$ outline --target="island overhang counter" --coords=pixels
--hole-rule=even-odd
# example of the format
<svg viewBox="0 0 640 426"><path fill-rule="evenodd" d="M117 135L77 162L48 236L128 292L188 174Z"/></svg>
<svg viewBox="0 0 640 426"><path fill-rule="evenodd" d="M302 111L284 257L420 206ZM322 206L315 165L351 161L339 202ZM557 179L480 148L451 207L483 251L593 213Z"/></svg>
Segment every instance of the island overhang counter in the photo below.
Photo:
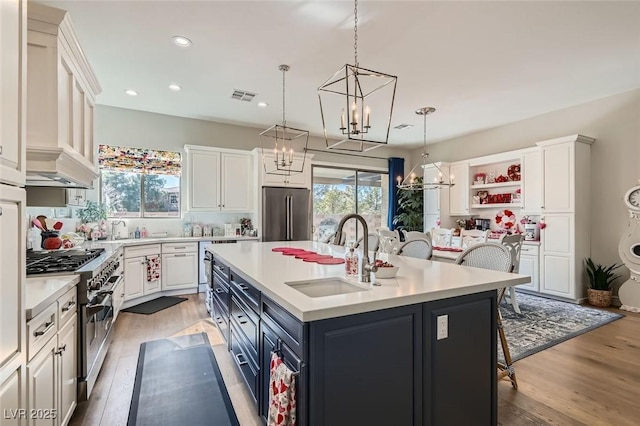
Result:
<svg viewBox="0 0 640 426"><path fill-rule="evenodd" d="M381 259L400 267L396 277L377 281L378 286L369 284L362 291L319 297L310 297L288 284L328 278L345 279L345 265L321 265L272 251L279 247L299 248L337 257L343 257L345 248L309 241L225 244L211 246L211 315L220 330L253 398L255 408L265 421L269 410L270 360L275 352L297 376L297 425L424 425L497 424L497 386L496 289L530 282L529 276L492 271L432 261L382 254Z"/></svg>

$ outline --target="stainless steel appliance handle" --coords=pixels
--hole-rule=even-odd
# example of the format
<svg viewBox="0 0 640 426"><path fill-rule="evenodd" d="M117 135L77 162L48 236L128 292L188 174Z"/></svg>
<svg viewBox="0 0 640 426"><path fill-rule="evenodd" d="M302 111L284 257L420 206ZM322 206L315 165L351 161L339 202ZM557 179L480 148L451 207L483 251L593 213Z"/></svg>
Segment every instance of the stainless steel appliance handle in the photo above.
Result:
<svg viewBox="0 0 640 426"><path fill-rule="evenodd" d="M285 237L288 241L292 240L293 231L292 216L292 207L293 201L291 195L287 195L285 199L286 209L286 221L285 225L286 229L286 233Z"/></svg>
<svg viewBox="0 0 640 426"><path fill-rule="evenodd" d="M87 314L87 318L90 318L104 309L113 307L112 306L111 301L111 296L110 294L106 296L101 304L88 305L86 306Z"/></svg>

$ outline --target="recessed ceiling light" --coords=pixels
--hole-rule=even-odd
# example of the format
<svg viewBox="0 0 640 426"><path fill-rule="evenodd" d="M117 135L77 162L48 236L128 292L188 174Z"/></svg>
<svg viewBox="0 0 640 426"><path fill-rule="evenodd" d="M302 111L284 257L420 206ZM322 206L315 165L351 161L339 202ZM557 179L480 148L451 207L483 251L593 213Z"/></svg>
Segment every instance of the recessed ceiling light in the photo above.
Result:
<svg viewBox="0 0 640 426"><path fill-rule="evenodd" d="M125 91L126 94L130 96L137 96L138 94L139 93L134 90L129 89Z"/></svg>
<svg viewBox="0 0 640 426"><path fill-rule="evenodd" d="M188 47L192 45L192 41L187 38L183 36L174 36L172 39L175 44L180 47Z"/></svg>
<svg viewBox="0 0 640 426"><path fill-rule="evenodd" d="M176 84L171 84L167 87L171 90L174 91L180 91L182 87Z"/></svg>
<svg viewBox="0 0 640 426"><path fill-rule="evenodd" d="M260 102L256 105L261 108L266 108L268 105L268 103L264 102Z"/></svg>

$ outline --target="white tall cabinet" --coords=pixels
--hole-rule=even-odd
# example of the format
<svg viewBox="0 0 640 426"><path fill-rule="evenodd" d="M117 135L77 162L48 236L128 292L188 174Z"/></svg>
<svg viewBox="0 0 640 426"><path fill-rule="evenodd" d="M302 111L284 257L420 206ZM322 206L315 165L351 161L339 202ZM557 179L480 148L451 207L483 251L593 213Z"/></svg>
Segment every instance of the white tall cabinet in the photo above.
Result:
<svg viewBox="0 0 640 426"><path fill-rule="evenodd" d="M27 407L26 392L26 365L27 361L25 303L25 202L26 196L23 188L25 180L26 90L26 30L27 0L1 0L0 5L0 97L0 234L3 240L0 249L0 412ZM24 425L24 420L8 419L0 419L2 425Z"/></svg>
<svg viewBox="0 0 640 426"><path fill-rule="evenodd" d="M254 159L250 152L238 150L226 150L202 146L184 145L187 153L187 176L188 194L187 211L218 211L243 213L253 211L254 191Z"/></svg>
<svg viewBox="0 0 640 426"><path fill-rule="evenodd" d="M541 219L546 225L541 234L540 267L540 292L577 301L585 297L584 259L590 255L590 146L595 140L581 135L565 137L537 143L541 151L542 188Z"/></svg>
<svg viewBox="0 0 640 426"><path fill-rule="evenodd" d="M450 201L449 199L450 214L454 216L469 215L470 213L469 207L470 195L469 190L470 186L469 167L469 162L460 162L458 163L452 163L450 167L450 176L453 176L454 186L450 187Z"/></svg>

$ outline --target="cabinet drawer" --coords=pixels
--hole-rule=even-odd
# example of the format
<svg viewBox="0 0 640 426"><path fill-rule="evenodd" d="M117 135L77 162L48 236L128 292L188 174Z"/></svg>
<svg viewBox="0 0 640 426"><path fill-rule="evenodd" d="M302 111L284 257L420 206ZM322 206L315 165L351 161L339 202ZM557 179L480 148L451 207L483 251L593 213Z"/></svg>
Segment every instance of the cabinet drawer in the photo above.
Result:
<svg viewBox="0 0 640 426"><path fill-rule="evenodd" d="M77 309L77 288L75 287L66 292L65 294L58 299L58 313L59 323L62 327L68 320L70 318L75 316Z"/></svg>
<svg viewBox="0 0 640 426"><path fill-rule="evenodd" d="M161 244L149 244L151 245L146 245L129 247L125 247L124 256L126 258L130 258L144 256L149 256L158 255L161 251Z"/></svg>
<svg viewBox="0 0 640 426"><path fill-rule="evenodd" d="M229 330L228 313L220 304L215 298L213 298L212 305L212 319L219 329L221 334L227 343L229 339Z"/></svg>
<svg viewBox="0 0 640 426"><path fill-rule="evenodd" d="M231 270L230 273L230 286L234 292L241 300L257 313L260 313L260 291L247 282Z"/></svg>
<svg viewBox="0 0 640 426"><path fill-rule="evenodd" d="M177 253L194 252L198 252L198 242L191 242L187 243L162 243L162 254L169 253Z"/></svg>
<svg viewBox="0 0 640 426"><path fill-rule="evenodd" d="M539 252L539 246L535 245L531 245L523 244L521 247L521 255L538 256Z"/></svg>
<svg viewBox="0 0 640 426"><path fill-rule="evenodd" d="M259 372L257 365L254 360L249 357L247 353L241 338L233 323L231 323L230 334L230 351L238 368L239 368L248 386L253 398L253 402L257 405L257 396Z"/></svg>
<svg viewBox="0 0 640 426"><path fill-rule="evenodd" d="M218 300L218 301L223 307L228 315L229 309L230 297L229 288L225 286L225 285L217 276L214 280L214 285L213 292L214 298Z"/></svg>
<svg viewBox="0 0 640 426"><path fill-rule="evenodd" d="M248 308L238 299L232 294L230 309L230 316L239 330L244 336L246 338L249 345L249 349L254 357L254 359L257 359L258 344L258 319L252 311Z"/></svg>
<svg viewBox="0 0 640 426"><path fill-rule="evenodd" d="M298 356L302 356L302 344L304 340L304 325L283 308L268 298L263 297L262 302L262 320L267 323L270 328L277 334L280 339L296 352Z"/></svg>
<svg viewBox="0 0 640 426"><path fill-rule="evenodd" d="M50 305L42 312L32 319L27 322L28 346L28 359L31 360L36 353L57 333L57 314L58 306L56 301Z"/></svg>
<svg viewBox="0 0 640 426"><path fill-rule="evenodd" d="M223 279L224 282L228 284L229 278L229 267L225 264L218 258L214 256L213 263L213 272Z"/></svg>

